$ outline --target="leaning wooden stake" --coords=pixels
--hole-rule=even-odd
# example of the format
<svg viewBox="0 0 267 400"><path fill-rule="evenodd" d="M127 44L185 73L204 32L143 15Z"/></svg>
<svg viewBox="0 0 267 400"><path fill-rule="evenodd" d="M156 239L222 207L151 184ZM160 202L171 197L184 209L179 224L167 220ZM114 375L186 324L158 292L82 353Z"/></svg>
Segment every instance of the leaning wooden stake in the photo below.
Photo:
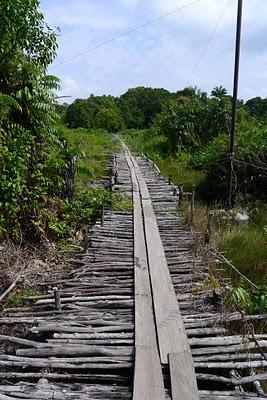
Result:
<svg viewBox="0 0 267 400"><path fill-rule="evenodd" d="M118 184L118 170L116 169L114 173L114 183L117 184Z"/></svg>
<svg viewBox="0 0 267 400"><path fill-rule="evenodd" d="M61 311L61 302L60 293L57 286L56 288L55 286L54 291L54 296L55 304L55 308L57 311Z"/></svg>
<svg viewBox="0 0 267 400"><path fill-rule="evenodd" d="M9 287L0 297L0 302L14 289L16 285L19 281L21 277L20 276L15 279L15 280Z"/></svg>
<svg viewBox="0 0 267 400"><path fill-rule="evenodd" d="M180 207L182 202L183 196L183 184L181 183L178 184L179 194L179 201L178 206Z"/></svg>
<svg viewBox="0 0 267 400"><path fill-rule="evenodd" d="M194 218L195 204L195 190L196 186L194 184L192 187L191 205L190 208L190 220L192 224Z"/></svg>
<svg viewBox="0 0 267 400"><path fill-rule="evenodd" d="M101 227L105 226L104 225L104 218L105 206L106 205L102 204L101 213Z"/></svg>
<svg viewBox="0 0 267 400"><path fill-rule="evenodd" d="M211 230L213 214L212 212L209 212L208 215L207 227L205 237L205 243L208 244L210 243L211 237Z"/></svg>

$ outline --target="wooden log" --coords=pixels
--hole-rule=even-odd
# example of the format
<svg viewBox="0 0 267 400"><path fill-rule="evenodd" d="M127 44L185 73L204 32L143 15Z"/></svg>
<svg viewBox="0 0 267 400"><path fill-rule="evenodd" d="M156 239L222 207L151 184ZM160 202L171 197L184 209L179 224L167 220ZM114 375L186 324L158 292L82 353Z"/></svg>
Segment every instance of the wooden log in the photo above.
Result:
<svg viewBox="0 0 267 400"><path fill-rule="evenodd" d="M80 345L76 347L67 345L64 347L60 347L56 346L52 347L44 347L28 349L18 349L15 354L19 356L33 357L37 357L68 356L68 357L73 356L75 357L80 356L109 356L121 354L128 354L133 351L125 348L121 348L115 349L111 346L107 347L103 347L91 345Z"/></svg>
<svg viewBox="0 0 267 400"><path fill-rule="evenodd" d="M14 281L4 292L0 297L0 302L12 291L20 280L21 278L21 276L18 276Z"/></svg>
<svg viewBox="0 0 267 400"><path fill-rule="evenodd" d="M8 342L18 344L25 346L40 348L42 347L46 347L46 344L44 343L34 341L20 338L14 337L15 336L0 335L0 341L4 342Z"/></svg>

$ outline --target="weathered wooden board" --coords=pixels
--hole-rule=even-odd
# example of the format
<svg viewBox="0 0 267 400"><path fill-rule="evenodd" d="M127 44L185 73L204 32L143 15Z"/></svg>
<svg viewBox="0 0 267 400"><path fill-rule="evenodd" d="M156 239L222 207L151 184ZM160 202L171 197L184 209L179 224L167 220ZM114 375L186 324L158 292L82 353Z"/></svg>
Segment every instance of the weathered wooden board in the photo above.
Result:
<svg viewBox="0 0 267 400"><path fill-rule="evenodd" d="M190 348L184 326L176 296L167 264L164 250L159 232L156 218L150 198L145 190L146 184L140 172L137 176L141 194L144 219L145 233L147 249L149 269L151 280L154 306L161 361L164 365L168 363L168 354L173 353L183 354L186 350L190 355ZM138 171L139 167L135 164L135 167Z"/></svg>
<svg viewBox="0 0 267 400"><path fill-rule="evenodd" d="M134 381L133 400L163 400L165 397L163 377L158 348L154 316L147 257L147 251L146 247L139 188L133 164L126 153L126 158L130 169L133 188L134 218L134 255L135 277L135 362Z"/></svg>
<svg viewBox="0 0 267 400"><path fill-rule="evenodd" d="M159 232L156 218L147 186L139 167L134 159L130 156L134 170L131 166L132 175L136 175L141 197L141 203L143 214L143 222L145 233L144 241L146 242L146 249L150 276L152 288L152 294L154 309L157 335L161 360L162 364L168 364L168 354L179 354L179 362L183 367L184 373L187 377L187 381L183 380L178 381L180 392L186 393L193 388L192 399L199 399L194 368L189 367L193 365L193 360L179 307L167 264L163 246Z"/></svg>
<svg viewBox="0 0 267 400"><path fill-rule="evenodd" d="M169 362L170 372L171 386L172 400L194 400L199 399L198 386L197 388L196 380L191 377L195 375L193 360L191 354L184 350L183 354L177 353L173 353L169 354Z"/></svg>
<svg viewBox="0 0 267 400"><path fill-rule="evenodd" d="M136 355L135 362L136 366L135 370L134 383L133 400L165 400L164 384L163 381L162 371L157 350L156 347L136 346Z"/></svg>

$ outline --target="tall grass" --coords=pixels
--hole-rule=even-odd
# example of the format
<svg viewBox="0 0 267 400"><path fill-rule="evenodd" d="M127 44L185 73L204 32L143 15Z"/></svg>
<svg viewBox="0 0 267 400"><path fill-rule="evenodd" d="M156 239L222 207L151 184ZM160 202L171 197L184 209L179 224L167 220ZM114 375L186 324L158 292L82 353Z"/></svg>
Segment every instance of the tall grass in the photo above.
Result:
<svg viewBox="0 0 267 400"><path fill-rule="evenodd" d="M223 231L218 243L219 249L225 252L226 257L233 262L236 267L251 280L256 284L261 284L267 281L267 233L266 229L267 225L267 209L266 205L262 205L251 212L251 216L249 224L244 227L237 226L236 224L228 225Z"/></svg>
<svg viewBox="0 0 267 400"><path fill-rule="evenodd" d="M170 158L160 159L158 162L159 168L160 166L161 173L165 176L171 177L171 180L176 184L182 183L186 191L191 191L192 185L196 185L196 187L200 187L202 183L204 178L204 174L202 171L198 171L191 168L178 158L172 158L168 157Z"/></svg>
<svg viewBox="0 0 267 400"><path fill-rule="evenodd" d="M103 175L107 175L106 170L106 165L112 153L117 147L119 145L109 133L104 130L88 130L83 128L73 129L68 129L64 127L62 130L62 134L70 146L69 151L77 155L78 159L77 169L76 184L81 186L85 185L89 182L95 182L100 179Z"/></svg>
<svg viewBox="0 0 267 400"><path fill-rule="evenodd" d="M195 170L190 167L188 162L189 154L183 153L175 156L166 156L165 149L166 137L159 135L155 135L151 129L147 129L145 130L127 130L119 133L126 142L134 153L140 155L142 152L151 159L157 163L163 175L170 177L175 184L182 183L186 191L190 191L193 185L200 186L204 178L204 172Z"/></svg>

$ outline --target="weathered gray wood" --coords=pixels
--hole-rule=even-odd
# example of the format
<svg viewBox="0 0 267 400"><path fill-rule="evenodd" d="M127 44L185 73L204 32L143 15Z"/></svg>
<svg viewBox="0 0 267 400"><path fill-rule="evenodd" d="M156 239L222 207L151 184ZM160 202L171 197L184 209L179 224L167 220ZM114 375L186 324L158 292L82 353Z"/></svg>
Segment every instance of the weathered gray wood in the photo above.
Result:
<svg viewBox="0 0 267 400"><path fill-rule="evenodd" d="M198 387L195 379L192 379L192 376L195 376L194 366L191 353L190 354L185 351L183 354L176 353L176 354L173 353L169 354L170 377L171 381L171 386L172 400L194 400L199 399Z"/></svg>
<svg viewBox="0 0 267 400"><path fill-rule="evenodd" d="M150 284L144 230L142 218L142 213L139 188L134 169L129 157L126 153L126 158L130 169L133 189L134 217L134 256L135 278L135 362L134 377L133 400L161 400L165 399L165 395L163 377L157 345L157 341Z"/></svg>
<svg viewBox="0 0 267 400"><path fill-rule="evenodd" d="M14 281L8 288L5 292L1 294L0 298L0 302L14 289L16 285L19 281L21 278L19 275Z"/></svg>
<svg viewBox="0 0 267 400"><path fill-rule="evenodd" d="M164 388L163 377L161 367L159 360L159 356L155 347L143 346L136 346L135 361L135 373L134 377L133 400L161 400L165 399L165 393Z"/></svg>
<svg viewBox="0 0 267 400"><path fill-rule="evenodd" d="M186 351L187 356L191 357L191 363L193 366L193 361L189 346L176 296L168 268L162 243L160 236L156 219L146 183L137 164L130 155L131 166L129 161L128 161L132 174L132 179L137 181L139 187L144 220L143 222L145 231L144 240L146 243L146 248L150 275L152 286L152 293L155 315L157 333L161 362L165 364L168 362L168 354L179 352L181 364L187 367L187 358L183 360ZM189 369L186 372L192 388L196 388L193 392L192 399L199 399L197 392L197 386L194 371ZM186 393L188 384L185 382L180 382L180 386L187 385L180 390ZM142 216L140 210L139 222Z"/></svg>
<svg viewBox="0 0 267 400"><path fill-rule="evenodd" d="M157 329L161 360L163 364L168 364L168 354L173 353L183 354L186 350L190 355L190 349L176 296L169 272L163 247L159 232L157 223L150 197L146 188L145 182L136 163L137 177L141 194L145 228L145 234L148 254L149 268L153 293L153 299Z"/></svg>

